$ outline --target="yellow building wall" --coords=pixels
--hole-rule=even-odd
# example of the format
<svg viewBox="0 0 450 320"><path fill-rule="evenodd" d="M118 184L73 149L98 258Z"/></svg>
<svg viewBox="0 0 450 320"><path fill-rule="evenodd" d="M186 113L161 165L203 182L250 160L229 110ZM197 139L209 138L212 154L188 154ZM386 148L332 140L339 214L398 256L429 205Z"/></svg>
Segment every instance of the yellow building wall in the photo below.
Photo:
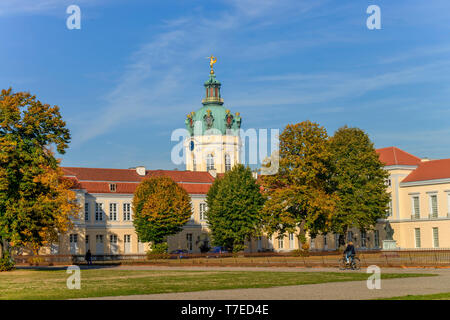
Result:
<svg viewBox="0 0 450 320"><path fill-rule="evenodd" d="M391 223L395 231L394 238L400 248L416 248L414 229L420 228L421 248L433 248L433 241L432 228L438 228L439 244L439 248L450 248L450 183L440 183L430 181L413 184L411 183L404 184L400 186L400 219L392 219ZM430 217L431 207L430 195L437 195L438 218ZM420 219L413 218L413 202L412 197L419 196Z"/></svg>
<svg viewBox="0 0 450 320"><path fill-rule="evenodd" d="M65 234L61 236L58 246L58 251L53 253L63 254L85 254L88 248L90 249L92 254L113 254L110 238L111 235L117 235L117 249L116 254L125 254L125 235L130 235L131 240L129 254L144 254L150 249L148 243L139 243L137 235L135 231L132 219L134 214L131 205L131 221L124 220L124 216L123 203L132 203L132 195L128 194L85 194L79 191L77 195L78 200L82 208L78 219L73 219L74 227ZM206 203L206 195L191 195L191 200L193 213L191 219L179 234L168 238L169 251L177 249L186 249L186 233L192 233L194 245L191 252L200 252L198 240L198 236L208 232L205 220L200 220L200 203ZM103 203L103 213L101 221L95 221L95 203ZM111 221L110 216L110 204L114 202L117 206L117 221ZM70 235L77 234L77 247L75 252L71 250ZM103 235L103 248L102 252L97 252L97 235ZM89 203L89 221L84 221L85 213L84 203ZM52 253L52 251L49 247L42 249L41 253L46 254ZM86 234L89 238L89 244L86 244Z"/></svg>
<svg viewBox="0 0 450 320"><path fill-rule="evenodd" d="M207 155L212 154L214 158L214 166L217 173L225 173L225 154L229 154L230 158L231 167L241 162L240 155L241 140L239 136L225 135L206 135L204 136L197 136L189 137L185 140L184 145L186 157L186 170L193 171L207 171ZM193 151L190 150L190 144L192 140L195 146ZM194 169L194 158L196 164Z"/></svg>

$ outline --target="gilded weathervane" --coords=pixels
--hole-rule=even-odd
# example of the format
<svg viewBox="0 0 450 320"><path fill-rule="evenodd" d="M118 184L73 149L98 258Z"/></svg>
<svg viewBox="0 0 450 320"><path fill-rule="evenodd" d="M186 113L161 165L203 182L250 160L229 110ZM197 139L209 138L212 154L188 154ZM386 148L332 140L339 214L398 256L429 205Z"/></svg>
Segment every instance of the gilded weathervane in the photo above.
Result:
<svg viewBox="0 0 450 320"><path fill-rule="evenodd" d="M213 66L217 61L217 58L212 55L211 56L206 58L210 59L210 66L211 70L210 73L212 74L214 73Z"/></svg>

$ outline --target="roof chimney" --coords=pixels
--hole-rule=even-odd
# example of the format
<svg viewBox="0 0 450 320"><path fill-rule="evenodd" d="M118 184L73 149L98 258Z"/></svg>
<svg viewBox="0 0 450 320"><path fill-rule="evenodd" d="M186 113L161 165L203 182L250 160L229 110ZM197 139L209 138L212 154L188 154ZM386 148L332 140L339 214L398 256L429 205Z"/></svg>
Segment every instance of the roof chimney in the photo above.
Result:
<svg viewBox="0 0 450 320"><path fill-rule="evenodd" d="M143 166L137 166L136 169L137 174L141 176L145 176L146 174L146 168Z"/></svg>

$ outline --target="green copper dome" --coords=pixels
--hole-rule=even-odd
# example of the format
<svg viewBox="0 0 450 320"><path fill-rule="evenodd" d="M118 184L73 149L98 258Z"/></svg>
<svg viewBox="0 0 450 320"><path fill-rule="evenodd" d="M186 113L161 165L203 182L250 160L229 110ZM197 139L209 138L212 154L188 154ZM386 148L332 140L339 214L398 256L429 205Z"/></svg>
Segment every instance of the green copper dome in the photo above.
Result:
<svg viewBox="0 0 450 320"><path fill-rule="evenodd" d="M206 91L206 96L202 101L203 107L198 110L187 115L185 122L186 128L191 135L219 134L224 135L228 134L237 135L241 125L241 118L239 113L232 114L230 111L223 106L223 99L221 98L220 91L221 83L216 79L215 75L212 71L208 80L204 84Z"/></svg>

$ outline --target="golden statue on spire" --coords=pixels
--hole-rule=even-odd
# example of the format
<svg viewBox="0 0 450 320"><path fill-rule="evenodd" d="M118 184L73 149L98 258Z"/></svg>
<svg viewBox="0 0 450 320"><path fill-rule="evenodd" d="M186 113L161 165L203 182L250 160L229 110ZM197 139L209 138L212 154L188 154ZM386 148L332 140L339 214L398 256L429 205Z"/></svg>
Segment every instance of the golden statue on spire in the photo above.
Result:
<svg viewBox="0 0 450 320"><path fill-rule="evenodd" d="M211 56L206 58L210 59L210 66L211 70L210 73L213 74L214 74L213 65L217 62L217 58L212 55Z"/></svg>

